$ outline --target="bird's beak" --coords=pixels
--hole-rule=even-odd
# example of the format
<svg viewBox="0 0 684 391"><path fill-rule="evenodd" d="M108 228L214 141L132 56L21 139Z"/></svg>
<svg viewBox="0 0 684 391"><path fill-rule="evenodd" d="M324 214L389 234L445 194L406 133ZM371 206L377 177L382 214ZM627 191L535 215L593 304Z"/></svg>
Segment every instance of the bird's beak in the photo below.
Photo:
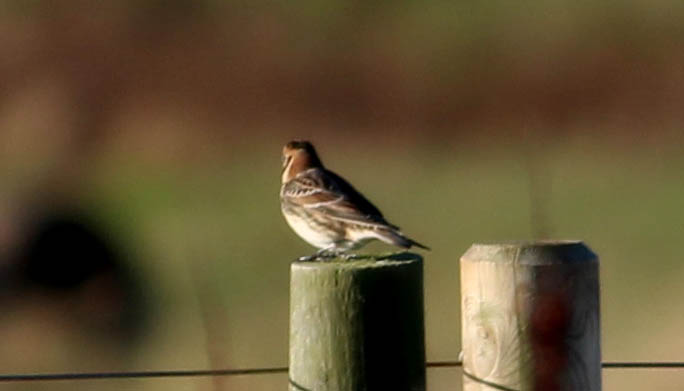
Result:
<svg viewBox="0 0 684 391"><path fill-rule="evenodd" d="M285 170L289 164L292 159L292 156L287 156L283 155L281 161L282 159L282 169Z"/></svg>

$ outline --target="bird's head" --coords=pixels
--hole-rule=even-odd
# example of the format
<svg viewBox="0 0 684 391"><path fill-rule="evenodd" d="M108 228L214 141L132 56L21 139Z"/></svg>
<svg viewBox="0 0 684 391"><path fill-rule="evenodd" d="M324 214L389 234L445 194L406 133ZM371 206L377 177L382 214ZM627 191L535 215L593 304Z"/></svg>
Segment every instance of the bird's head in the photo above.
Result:
<svg viewBox="0 0 684 391"><path fill-rule="evenodd" d="M321 167L323 166L313 146L310 142L301 140L292 140L284 146L282 155L283 167L282 179L283 183L287 182L300 172L310 168Z"/></svg>

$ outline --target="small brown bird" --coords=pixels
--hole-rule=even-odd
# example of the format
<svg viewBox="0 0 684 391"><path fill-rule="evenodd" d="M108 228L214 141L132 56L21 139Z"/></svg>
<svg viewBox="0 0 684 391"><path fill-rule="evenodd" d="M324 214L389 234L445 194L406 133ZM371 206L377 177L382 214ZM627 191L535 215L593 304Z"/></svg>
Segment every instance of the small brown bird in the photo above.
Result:
<svg viewBox="0 0 684 391"><path fill-rule="evenodd" d="M284 216L291 228L303 239L319 249L314 258L325 253L339 254L362 247L370 241L375 239L407 249L415 246L429 250L429 248L403 235L398 227L387 222L379 210L344 179L324 167L312 144L307 141L290 141L283 149L283 160L282 183L280 192L281 208Z"/></svg>

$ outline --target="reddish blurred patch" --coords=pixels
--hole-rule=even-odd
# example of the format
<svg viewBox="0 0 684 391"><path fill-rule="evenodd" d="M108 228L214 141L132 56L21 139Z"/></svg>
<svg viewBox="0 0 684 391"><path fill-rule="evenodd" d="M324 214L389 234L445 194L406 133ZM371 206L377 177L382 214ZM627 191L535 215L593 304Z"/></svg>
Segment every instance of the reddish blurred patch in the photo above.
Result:
<svg viewBox="0 0 684 391"><path fill-rule="evenodd" d="M558 377L558 373L565 373L564 368L568 365L569 359L565 340L568 336L569 324L571 316L570 307L564 294L555 294L547 293L537 298L530 319L530 332L533 354L535 358L533 373L535 377L534 383L537 391L552 391L561 390L561 381Z"/></svg>

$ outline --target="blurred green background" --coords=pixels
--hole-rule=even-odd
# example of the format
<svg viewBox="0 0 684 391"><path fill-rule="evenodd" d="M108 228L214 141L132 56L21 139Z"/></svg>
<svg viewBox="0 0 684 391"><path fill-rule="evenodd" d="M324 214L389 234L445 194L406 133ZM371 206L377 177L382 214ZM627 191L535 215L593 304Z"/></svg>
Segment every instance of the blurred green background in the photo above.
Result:
<svg viewBox="0 0 684 391"><path fill-rule="evenodd" d="M108 2L7 0L0 2L0 300L0 373L268 367L287 365L289 261L314 251L289 230L279 211L280 149L291 137L312 139L325 164L351 181L412 237L434 248L425 255L426 340L428 361L456 359L460 348L459 256L474 242L540 238L583 239L601 257L603 360L684 361L681 242L684 238L684 23L684 2L673 0L605 2L403 1L133 1ZM285 374L244 377L186 378L0 384L2 390L269 390L286 388ZM79 225L97 237L91 251L105 251L108 261L73 281L54 281L62 270L80 270L69 261L93 258L59 237L48 254L27 251L45 238L56 221ZM680 390L684 385L684 370L604 370L604 390ZM460 390L461 372L457 369L429 369L429 390ZM387 251L383 244L373 244L367 251Z"/></svg>

